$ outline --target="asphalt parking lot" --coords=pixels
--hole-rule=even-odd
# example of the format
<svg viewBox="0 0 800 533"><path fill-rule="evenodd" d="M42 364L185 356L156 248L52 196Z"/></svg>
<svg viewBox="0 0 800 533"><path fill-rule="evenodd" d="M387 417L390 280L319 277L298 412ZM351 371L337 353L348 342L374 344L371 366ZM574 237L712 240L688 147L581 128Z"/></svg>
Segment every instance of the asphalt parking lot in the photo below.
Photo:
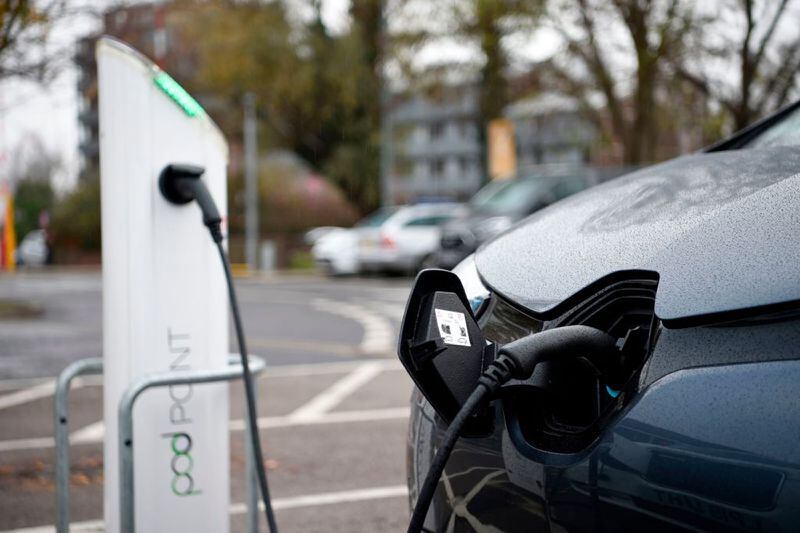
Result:
<svg viewBox="0 0 800 533"><path fill-rule="evenodd" d="M410 380L395 359L393 347L409 283L406 279L329 280L308 276L237 280L251 351L267 359L268 369L259 379L260 426L278 522L283 531L367 531L404 529L408 516L404 463ZM0 297L26 298L39 304L44 311L40 317L0 321L0 531L49 531L54 520L52 413L53 377L72 360L101 354L101 282L97 272L50 273L0 277ZM89 377L77 381L72 394L71 486L73 531L102 529L103 459L102 380ZM231 530L245 530L244 416L242 384L236 383L230 386L231 490Z"/></svg>

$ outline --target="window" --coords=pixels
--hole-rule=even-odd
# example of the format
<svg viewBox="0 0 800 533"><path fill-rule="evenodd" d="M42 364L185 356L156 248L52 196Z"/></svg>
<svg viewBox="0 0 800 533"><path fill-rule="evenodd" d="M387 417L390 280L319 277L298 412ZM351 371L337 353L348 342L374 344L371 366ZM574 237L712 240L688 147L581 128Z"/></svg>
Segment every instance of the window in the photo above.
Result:
<svg viewBox="0 0 800 533"><path fill-rule="evenodd" d="M770 126L753 139L746 143L745 147L752 148L763 148L777 146L796 146L800 145L800 108L791 112L777 123Z"/></svg>
<svg viewBox="0 0 800 533"><path fill-rule="evenodd" d="M438 178L443 176L445 168L445 163L444 159L439 158L433 159L430 163L430 176L434 178Z"/></svg>
<svg viewBox="0 0 800 533"><path fill-rule="evenodd" d="M398 209L398 207L386 207L379 209L357 223L355 227L379 227L395 213Z"/></svg>
<svg viewBox="0 0 800 533"><path fill-rule="evenodd" d="M407 176L411 174L414 168L413 162L409 157L400 156L395 159L394 163L393 174L397 176Z"/></svg>
<svg viewBox="0 0 800 533"><path fill-rule="evenodd" d="M422 226L433 227L437 226L450 219L451 217L447 215L436 215L434 216L430 216L413 219L407 222L404 226L411 227L417 227Z"/></svg>
<svg viewBox="0 0 800 533"><path fill-rule="evenodd" d="M585 182L583 178L576 176L572 177L568 177L561 180L553 187L553 194L556 200L559 200L576 193L586 188Z"/></svg>

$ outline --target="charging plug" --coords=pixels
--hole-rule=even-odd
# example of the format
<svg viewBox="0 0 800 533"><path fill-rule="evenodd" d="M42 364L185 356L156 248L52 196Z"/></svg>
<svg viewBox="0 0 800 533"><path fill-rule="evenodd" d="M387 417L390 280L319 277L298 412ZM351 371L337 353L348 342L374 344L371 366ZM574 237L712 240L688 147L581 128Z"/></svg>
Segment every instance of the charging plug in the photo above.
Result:
<svg viewBox="0 0 800 533"><path fill-rule="evenodd" d="M183 205L196 200L201 210L204 224L209 230L215 243L220 243L223 239L221 228L222 219L210 193L201 178L205 171L203 167L186 164L169 164L162 171L159 177L159 188L163 196L170 202L177 205Z"/></svg>
<svg viewBox="0 0 800 533"><path fill-rule="evenodd" d="M470 417L495 395L502 385L513 379L526 379L530 377L539 363L557 358L572 357L585 357L602 367L610 364L618 353L616 339L601 330L584 325L571 325L532 334L500 347L496 358L482 373L475 388L463 403L447 429L427 473L426 478L418 494L416 503L408 528L408 533L420 533L441 475L458 438Z"/></svg>

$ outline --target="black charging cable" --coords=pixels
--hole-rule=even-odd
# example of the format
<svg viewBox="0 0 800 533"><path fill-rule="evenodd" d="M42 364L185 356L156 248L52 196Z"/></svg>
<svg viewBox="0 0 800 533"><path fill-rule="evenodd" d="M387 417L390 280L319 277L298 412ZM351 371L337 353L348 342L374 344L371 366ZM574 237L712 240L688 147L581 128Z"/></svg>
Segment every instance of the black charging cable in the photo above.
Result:
<svg viewBox="0 0 800 533"><path fill-rule="evenodd" d="M588 326L570 325L530 335L512 342L501 347L496 358L481 375L476 386L448 427L431 464L418 496L408 529L409 533L420 533L441 476L451 453L466 423L486 402L492 398L502 385L513 379L527 379L532 375L536 366L541 362L569 354L577 356L589 355L603 365L617 349L615 338L600 330Z"/></svg>
<svg viewBox="0 0 800 533"><path fill-rule="evenodd" d="M195 199L201 209L204 224L208 229L219 253L225 274L228 293L241 360L247 407L248 422L255 465L267 522L271 533L278 533L277 524L272 506L257 423L257 412L251 372L247 355L246 342L233 280L230 262L222 244L221 217L211 195L200 177L204 172L204 168L191 165L170 164L162 172L159 179L159 187L164 197L169 201L176 204L187 204Z"/></svg>

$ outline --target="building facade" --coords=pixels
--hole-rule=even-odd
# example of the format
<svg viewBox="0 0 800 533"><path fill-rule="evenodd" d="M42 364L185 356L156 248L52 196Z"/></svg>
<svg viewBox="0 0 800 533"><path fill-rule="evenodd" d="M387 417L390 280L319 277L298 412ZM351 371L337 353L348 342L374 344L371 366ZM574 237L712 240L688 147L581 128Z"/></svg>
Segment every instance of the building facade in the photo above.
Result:
<svg viewBox="0 0 800 533"><path fill-rule="evenodd" d="M486 181L483 160L485 153L480 128L478 89L475 85L458 85L437 91L435 95L421 94L395 98L388 115L391 134L382 147L388 152L385 168L388 175L383 176L385 204L407 203L427 198L445 198L463 201L471 197ZM560 95L547 93L513 103L504 110L504 116L513 121L518 175L566 171L583 173L591 163L599 141L599 135L595 127L583 117L575 101Z"/></svg>
<svg viewBox="0 0 800 533"><path fill-rule="evenodd" d="M388 141L384 140L383 149L389 151L384 171L389 175L382 178L385 188L384 204L407 203L426 198L444 198L464 200L470 197L483 183L482 152L479 128L478 88L467 85L443 88L435 94L416 94L406 97L395 97L387 118L391 132Z"/></svg>
<svg viewBox="0 0 800 533"><path fill-rule="evenodd" d="M178 80L189 79L196 66L196 55L190 42L182 37L179 25L175 23L173 15L178 14L181 8L171 3L143 3L112 8L103 14L103 29L98 34L85 37L78 42L74 58L78 71L79 115L79 148L81 159L81 175L84 176L96 171L99 165L99 145L97 79L97 67L95 57L95 45L100 36L105 35L117 38L130 45L148 57Z"/></svg>

